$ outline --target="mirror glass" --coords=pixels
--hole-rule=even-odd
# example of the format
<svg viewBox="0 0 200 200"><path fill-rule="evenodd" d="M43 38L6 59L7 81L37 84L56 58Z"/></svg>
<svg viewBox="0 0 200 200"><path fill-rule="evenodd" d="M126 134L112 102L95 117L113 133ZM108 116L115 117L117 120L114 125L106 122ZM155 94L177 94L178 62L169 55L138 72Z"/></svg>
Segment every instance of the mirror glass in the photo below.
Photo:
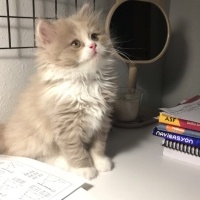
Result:
<svg viewBox="0 0 200 200"><path fill-rule="evenodd" d="M139 61L145 60L146 61L151 60L158 56L162 51L165 46L168 36L168 28L165 16L158 6L154 4L149 2L135 1L125 1L118 6L111 17L110 22L109 29L110 33L114 38L114 46L118 53L122 58L126 60Z"/></svg>

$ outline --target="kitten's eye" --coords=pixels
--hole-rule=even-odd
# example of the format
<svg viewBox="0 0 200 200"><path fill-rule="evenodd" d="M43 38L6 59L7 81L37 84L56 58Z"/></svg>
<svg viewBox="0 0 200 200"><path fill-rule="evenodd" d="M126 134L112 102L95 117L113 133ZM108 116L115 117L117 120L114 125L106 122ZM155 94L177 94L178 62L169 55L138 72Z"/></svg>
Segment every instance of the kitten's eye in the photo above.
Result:
<svg viewBox="0 0 200 200"><path fill-rule="evenodd" d="M81 46L81 42L78 40L74 40L71 44L72 47L75 48L79 48Z"/></svg>
<svg viewBox="0 0 200 200"><path fill-rule="evenodd" d="M99 37L98 39L98 34L94 33L92 34L91 35L91 39L94 41L98 41Z"/></svg>

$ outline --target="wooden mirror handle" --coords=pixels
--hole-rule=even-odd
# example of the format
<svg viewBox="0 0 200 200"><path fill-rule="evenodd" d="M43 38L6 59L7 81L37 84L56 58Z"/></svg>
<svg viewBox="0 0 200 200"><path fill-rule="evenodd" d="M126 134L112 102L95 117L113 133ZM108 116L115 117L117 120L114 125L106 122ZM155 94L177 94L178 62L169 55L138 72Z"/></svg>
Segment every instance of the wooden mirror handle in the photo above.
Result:
<svg viewBox="0 0 200 200"><path fill-rule="evenodd" d="M128 86L129 88L133 88L136 89L136 83L137 79L136 81L137 73L137 66L135 64L131 63L130 65L129 63L129 67L128 82Z"/></svg>

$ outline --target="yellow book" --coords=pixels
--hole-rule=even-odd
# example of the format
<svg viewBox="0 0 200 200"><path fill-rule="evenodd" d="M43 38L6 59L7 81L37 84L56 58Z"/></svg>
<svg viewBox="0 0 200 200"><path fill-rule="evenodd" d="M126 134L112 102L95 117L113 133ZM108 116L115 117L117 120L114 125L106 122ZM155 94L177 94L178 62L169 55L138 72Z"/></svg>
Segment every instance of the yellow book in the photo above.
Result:
<svg viewBox="0 0 200 200"><path fill-rule="evenodd" d="M158 121L161 123L173 125L175 126L184 128L193 130L200 131L200 123L195 122L191 121L185 120L171 116L171 115L161 112L158 118Z"/></svg>

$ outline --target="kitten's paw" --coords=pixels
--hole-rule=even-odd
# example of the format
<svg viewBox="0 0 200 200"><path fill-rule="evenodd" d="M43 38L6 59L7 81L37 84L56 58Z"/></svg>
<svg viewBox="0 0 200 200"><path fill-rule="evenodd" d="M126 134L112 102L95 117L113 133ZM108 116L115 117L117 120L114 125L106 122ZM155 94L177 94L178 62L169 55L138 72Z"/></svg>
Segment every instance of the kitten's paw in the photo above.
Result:
<svg viewBox="0 0 200 200"><path fill-rule="evenodd" d="M60 156L56 158L54 164L54 166L65 170L69 171L69 169L70 169L68 164L66 160L63 156Z"/></svg>
<svg viewBox="0 0 200 200"><path fill-rule="evenodd" d="M45 159L44 162L46 163L54 166L68 171L69 170L69 166L66 160L63 156L57 156L59 157L54 157Z"/></svg>
<svg viewBox="0 0 200 200"><path fill-rule="evenodd" d="M96 169L93 167L88 167L84 168L70 168L72 169L70 170L78 175L90 180L91 179L92 179L96 177L98 173Z"/></svg>
<svg viewBox="0 0 200 200"><path fill-rule="evenodd" d="M100 172L104 172L112 170L113 166L113 164L110 158L109 158L105 156L101 157L99 157L94 160L94 164L96 169Z"/></svg>

